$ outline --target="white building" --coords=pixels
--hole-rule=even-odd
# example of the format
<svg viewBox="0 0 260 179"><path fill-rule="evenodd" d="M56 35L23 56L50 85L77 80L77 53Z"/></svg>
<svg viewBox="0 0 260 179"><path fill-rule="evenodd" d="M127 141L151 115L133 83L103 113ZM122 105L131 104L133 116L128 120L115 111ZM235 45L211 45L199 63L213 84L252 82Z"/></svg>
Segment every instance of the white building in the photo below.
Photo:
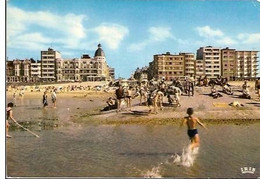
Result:
<svg viewBox="0 0 260 179"><path fill-rule="evenodd" d="M61 58L61 56L60 52L54 50L50 48L49 47L47 51L41 51L41 77L42 81L56 81L56 59Z"/></svg>
<svg viewBox="0 0 260 179"><path fill-rule="evenodd" d="M203 71L205 75L209 78L216 78L216 77L221 75L221 48L216 48L211 46L208 46L204 47L199 47L201 48L197 50L197 60L202 60L203 64ZM198 74L195 75L198 76Z"/></svg>

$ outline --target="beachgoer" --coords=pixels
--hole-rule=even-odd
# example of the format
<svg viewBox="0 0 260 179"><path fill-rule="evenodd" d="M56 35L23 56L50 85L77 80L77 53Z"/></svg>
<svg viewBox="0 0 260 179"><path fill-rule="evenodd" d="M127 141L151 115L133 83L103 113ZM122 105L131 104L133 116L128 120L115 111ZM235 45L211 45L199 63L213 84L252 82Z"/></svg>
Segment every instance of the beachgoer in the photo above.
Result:
<svg viewBox="0 0 260 179"><path fill-rule="evenodd" d="M9 103L8 104L6 110L7 114L6 125L6 137L10 138L11 137L8 133L8 130L10 125L8 121L8 119L10 119L16 123L17 123L13 116L12 109L12 107L15 105L11 102Z"/></svg>
<svg viewBox="0 0 260 179"><path fill-rule="evenodd" d="M149 93L147 97L147 105L149 109L149 113L151 113L152 112L151 107L153 104L153 98L151 93Z"/></svg>
<svg viewBox="0 0 260 179"><path fill-rule="evenodd" d="M127 105L127 106L131 111L132 101L132 91L133 87L131 86L130 86L126 93Z"/></svg>
<svg viewBox="0 0 260 179"><path fill-rule="evenodd" d="M255 88L257 91L258 96L260 97L260 78L258 78L255 83Z"/></svg>
<svg viewBox="0 0 260 179"><path fill-rule="evenodd" d="M115 98L109 97L107 101L106 102L108 106L107 106L101 111L108 111L113 109L117 109L117 100Z"/></svg>
<svg viewBox="0 0 260 179"><path fill-rule="evenodd" d="M52 92L51 97L53 105L53 108L56 108L56 101L57 99L56 90L55 88Z"/></svg>
<svg viewBox="0 0 260 179"><path fill-rule="evenodd" d="M159 107L161 111L163 108L162 107L163 101L163 97L164 95L162 91L156 91L154 95L153 102L154 111L157 115L158 111L158 107Z"/></svg>
<svg viewBox="0 0 260 179"><path fill-rule="evenodd" d="M188 108L187 111L188 116L184 118L184 120L181 124L182 127L185 123L186 124L188 129L187 133L189 137L191 142L190 147L192 149L199 147L200 143L200 140L197 128L196 127L197 124L201 125L203 128L207 129L205 125L196 117L192 116L194 112L193 108Z"/></svg>
<svg viewBox="0 0 260 179"><path fill-rule="evenodd" d="M178 107L180 107L181 106L180 101L180 93L176 90L174 90L174 99Z"/></svg>
<svg viewBox="0 0 260 179"><path fill-rule="evenodd" d="M16 103L16 89L15 92L13 94L13 102L15 106Z"/></svg>
<svg viewBox="0 0 260 179"><path fill-rule="evenodd" d="M117 112L121 111L121 105L122 101L124 98L124 91L122 85L119 85L119 87L116 91L115 93L116 93L117 102L118 104L117 108Z"/></svg>
<svg viewBox="0 0 260 179"><path fill-rule="evenodd" d="M146 100L147 96L147 92L148 93L145 87L141 86L139 89L141 90L139 90L140 98L140 105L144 104L143 103L143 98L146 103L147 98Z"/></svg>
<svg viewBox="0 0 260 179"><path fill-rule="evenodd" d="M48 106L47 95L47 91L45 91L43 95L43 107L46 108L44 107Z"/></svg>
<svg viewBox="0 0 260 179"><path fill-rule="evenodd" d="M206 74L203 80L203 86L206 86L207 88L208 84L208 79Z"/></svg>
<svg viewBox="0 0 260 179"><path fill-rule="evenodd" d="M247 80L245 80L243 86L242 84L242 89L245 90L249 87L247 84Z"/></svg>
<svg viewBox="0 0 260 179"><path fill-rule="evenodd" d="M172 105L174 101L172 97L171 98L170 94L168 94L167 97L169 105Z"/></svg>

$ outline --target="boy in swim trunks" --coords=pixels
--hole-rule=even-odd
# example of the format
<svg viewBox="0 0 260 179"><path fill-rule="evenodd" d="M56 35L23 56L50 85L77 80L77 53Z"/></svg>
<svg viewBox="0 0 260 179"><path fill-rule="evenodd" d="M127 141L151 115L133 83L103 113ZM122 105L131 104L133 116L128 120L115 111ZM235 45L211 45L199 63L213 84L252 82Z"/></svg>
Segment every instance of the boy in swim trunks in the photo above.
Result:
<svg viewBox="0 0 260 179"><path fill-rule="evenodd" d="M200 139L199 136L197 128L196 130L196 125L198 124L202 126L203 128L207 129L203 123L196 117L192 116L194 112L192 108L188 108L187 111L188 116L184 118L184 120L181 125L182 127L182 125L187 124L188 129L187 133L191 141L190 147L192 150L197 147L199 147L200 143Z"/></svg>

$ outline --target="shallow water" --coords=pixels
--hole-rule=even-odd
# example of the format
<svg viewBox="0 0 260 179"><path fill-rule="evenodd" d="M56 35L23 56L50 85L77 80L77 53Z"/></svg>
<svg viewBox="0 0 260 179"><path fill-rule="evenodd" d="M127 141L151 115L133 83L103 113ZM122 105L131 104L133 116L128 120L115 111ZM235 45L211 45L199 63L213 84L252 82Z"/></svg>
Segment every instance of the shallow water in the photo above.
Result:
<svg viewBox="0 0 260 179"><path fill-rule="evenodd" d="M17 101L17 107L14 108L14 115L19 122L23 122L24 125L36 133L39 134L40 138L35 138L27 132L15 128L11 129L10 134L14 137L6 140L7 159L7 175L12 177L45 176L65 176L69 177L86 176L123 176L142 177L146 175L160 177L251 177L260 176L260 157L259 146L260 124L258 123L243 125L221 124L208 126L209 130L199 128L199 132L201 139L201 146L193 165L189 167L178 165L171 160L174 154L181 154L184 147L186 147L189 143L185 128L179 129L177 125L168 126L136 125L84 125L77 123L71 121L76 112L80 113L87 109L95 107L88 100L82 101L82 99L65 99L60 98L57 105L57 109L50 108L45 110L41 109L41 99L30 98ZM241 167L252 167L256 168L255 175L241 173Z"/></svg>

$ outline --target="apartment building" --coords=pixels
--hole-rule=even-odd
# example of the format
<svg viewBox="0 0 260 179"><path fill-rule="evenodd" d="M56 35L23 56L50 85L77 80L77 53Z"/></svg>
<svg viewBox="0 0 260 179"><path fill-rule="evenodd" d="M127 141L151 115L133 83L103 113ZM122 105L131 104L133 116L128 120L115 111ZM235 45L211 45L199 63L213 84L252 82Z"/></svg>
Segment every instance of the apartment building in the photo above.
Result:
<svg viewBox="0 0 260 179"><path fill-rule="evenodd" d="M34 82L39 81L40 75L40 63L39 63L32 59L24 59L26 60L15 59L15 60L6 62L6 82L12 82Z"/></svg>
<svg viewBox="0 0 260 179"><path fill-rule="evenodd" d="M198 77L204 77L205 75L205 68L204 64L205 66L203 59L196 59L195 64L195 76Z"/></svg>
<svg viewBox="0 0 260 179"><path fill-rule="evenodd" d="M216 78L216 77L221 75L221 49L219 48L214 47L210 46L205 46L207 47L200 47L197 51L197 60L200 60L196 63L199 64L200 64L201 60L203 63L203 71L205 75L209 78ZM196 72L201 71L198 69L196 69ZM195 75L197 76L201 75L199 74L201 73L197 74Z"/></svg>
<svg viewBox="0 0 260 179"><path fill-rule="evenodd" d="M15 59L11 64L9 61L8 65L8 69L6 70L10 70L6 73L8 74L11 76L7 76L7 82L29 82L30 80L30 65L31 61L28 59L23 60ZM12 68L11 66L12 64Z"/></svg>
<svg viewBox="0 0 260 179"><path fill-rule="evenodd" d="M41 62L40 62L33 60L31 62L30 72L31 70L30 74L31 72L31 81L37 82L40 81L41 75Z"/></svg>
<svg viewBox="0 0 260 179"><path fill-rule="evenodd" d="M41 80L44 81L56 81L56 60L59 58L61 58L61 56L60 52L56 51L49 47L47 51L41 51Z"/></svg>
<svg viewBox="0 0 260 179"><path fill-rule="evenodd" d="M195 57L194 53L180 53L178 54L184 56L184 75L187 76L195 76Z"/></svg>
<svg viewBox="0 0 260 179"><path fill-rule="evenodd" d="M229 80L234 80L236 75L235 76L236 64L236 54L235 56L236 50L234 49L230 49L227 47L223 49L221 49L221 76L228 79Z"/></svg>
<svg viewBox="0 0 260 179"><path fill-rule="evenodd" d="M154 59L151 65L150 67L149 65L150 70L152 70L153 77L157 80L161 80L163 78L170 81L176 77L180 77L185 75L184 60L184 55L174 55L169 52L166 52L168 53L154 55Z"/></svg>
<svg viewBox="0 0 260 179"><path fill-rule="evenodd" d="M258 59L257 61L258 56L257 55L258 51L236 51L235 53L236 61L235 72L235 76L238 78L255 78L257 75L258 74L257 71L258 63L257 65Z"/></svg>

